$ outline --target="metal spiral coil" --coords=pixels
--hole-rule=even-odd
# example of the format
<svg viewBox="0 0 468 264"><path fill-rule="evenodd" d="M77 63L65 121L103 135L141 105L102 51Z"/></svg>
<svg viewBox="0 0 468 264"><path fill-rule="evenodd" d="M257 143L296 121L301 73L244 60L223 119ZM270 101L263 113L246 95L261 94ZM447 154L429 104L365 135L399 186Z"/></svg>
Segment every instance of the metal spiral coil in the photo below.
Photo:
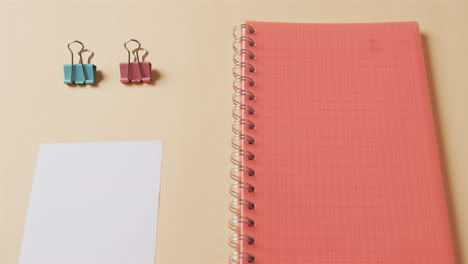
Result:
<svg viewBox="0 0 468 264"><path fill-rule="evenodd" d="M233 65L233 76L236 77L241 77L242 75L242 70L245 69L249 70L249 72L254 72L256 71L255 67L251 64L246 62L239 62L241 63L236 63L234 67Z"/></svg>
<svg viewBox="0 0 468 264"><path fill-rule="evenodd" d="M242 98L242 96L244 96L249 100L255 100L256 97L255 96L251 91L245 90L239 90L235 92L232 97L232 100L235 105L239 104L242 102L237 98Z"/></svg>
<svg viewBox="0 0 468 264"><path fill-rule="evenodd" d="M233 57L233 61L235 64L240 63L240 60L238 58L244 55L248 56L250 60L251 59L255 59L256 57L254 53L250 50L246 49L241 49L239 50L235 51Z"/></svg>
<svg viewBox="0 0 468 264"><path fill-rule="evenodd" d="M248 200L242 199L235 199L231 201L230 206L230 211L234 213L234 214L238 214L241 207L244 207L248 209L253 210L255 209L255 204L252 202Z"/></svg>
<svg viewBox="0 0 468 264"><path fill-rule="evenodd" d="M255 155L251 152L246 150L240 149L241 150L236 150L232 153L231 158L231 162L235 165L240 165L242 162L242 158L245 157L250 160L255 160Z"/></svg>
<svg viewBox="0 0 468 264"><path fill-rule="evenodd" d="M231 184L230 190L230 194L234 197L236 198L239 197L239 190L243 189L244 190L251 193L255 192L255 187L252 185L248 183L244 182L238 182Z"/></svg>
<svg viewBox="0 0 468 264"><path fill-rule="evenodd" d="M233 217L232 217L229 223L229 225L230 229L237 232L240 224L244 224L248 226L249 227L254 227L255 225L255 221L250 218L242 216L235 216Z"/></svg>
<svg viewBox="0 0 468 264"><path fill-rule="evenodd" d="M244 142L248 144L253 145L255 144L255 140L250 136L243 134L236 134L231 140L231 145L234 149L239 150L241 149L243 141Z"/></svg>
<svg viewBox="0 0 468 264"><path fill-rule="evenodd" d="M241 37L237 33L238 30L246 29L252 34L256 33L255 29L251 26L247 24L238 24L240 25L236 25L233 30L233 35L234 39L237 39Z"/></svg>
<svg viewBox="0 0 468 264"><path fill-rule="evenodd" d="M234 53L233 58L234 66L232 71L234 78L232 86L235 92L232 97L234 106L232 113L234 120L232 124L232 130L234 134L231 140L231 144L234 150L231 156L231 161L234 165L230 173L231 178L235 181L230 188L230 193L234 198L229 205L230 211L236 215L230 219L229 225L230 229L236 232L229 240L229 245L236 250L229 258L229 264L255 263L255 256L245 251L249 251L248 245L255 245L255 239L243 233L245 228L254 228L256 223L254 219L244 216L244 209L249 210L255 210L256 204L252 201L244 198L244 193L255 193L255 188L252 184L248 183L248 177L255 177L255 169L245 165L245 160L255 160L255 154L245 148L246 146L255 145L255 140L248 132L257 128L254 123L247 116L256 114L254 107L247 103L252 102L256 99L255 94L246 88L252 87L256 85L255 80L251 77L245 75L245 73L255 73L256 69L253 63L245 60L254 60L256 56L253 51L248 49L249 46L256 46L255 40L250 36L256 32L252 26L245 24L241 24L234 27L233 32L234 39L233 44Z"/></svg>
<svg viewBox="0 0 468 264"><path fill-rule="evenodd" d="M255 125L251 120L247 119L235 119L235 120L232 125L232 132L233 130L234 134L238 134L241 133L240 129L239 129L242 125L244 128L248 128L250 130L251 130L255 129Z"/></svg>
<svg viewBox="0 0 468 264"><path fill-rule="evenodd" d="M250 115L254 115L256 112L254 108L248 105L242 104L235 106L232 112L232 116L236 119L241 119L241 117L243 113L243 111L248 111L246 112Z"/></svg>
<svg viewBox="0 0 468 264"><path fill-rule="evenodd" d="M229 260L229 264L236 264L241 263L242 260L246 260L249 263L255 263L255 257L252 255L248 253L240 252L235 252L230 256Z"/></svg>
<svg viewBox="0 0 468 264"><path fill-rule="evenodd" d="M242 83L245 82L250 86L255 86L256 83L255 82L252 78L245 76L235 76L235 78L233 82L233 89L236 91L242 90ZM241 87L238 86L238 82L241 86Z"/></svg>
<svg viewBox="0 0 468 264"><path fill-rule="evenodd" d="M255 239L249 236L241 234L235 234L233 235L232 235L229 241L229 245L234 248L237 248L242 241L244 241L248 243L250 245L254 245L255 243Z"/></svg>
<svg viewBox="0 0 468 264"><path fill-rule="evenodd" d="M251 38L246 36L240 36L242 37L235 38L233 42L233 48L234 52L239 52L243 49L245 49L241 46L243 46L243 43L245 43L249 45L250 46L254 46L256 45L255 41Z"/></svg>
<svg viewBox="0 0 468 264"><path fill-rule="evenodd" d="M255 176L255 170L249 167L241 165L235 165L231 170L231 177L237 184L241 180L238 176L245 173L249 176Z"/></svg>

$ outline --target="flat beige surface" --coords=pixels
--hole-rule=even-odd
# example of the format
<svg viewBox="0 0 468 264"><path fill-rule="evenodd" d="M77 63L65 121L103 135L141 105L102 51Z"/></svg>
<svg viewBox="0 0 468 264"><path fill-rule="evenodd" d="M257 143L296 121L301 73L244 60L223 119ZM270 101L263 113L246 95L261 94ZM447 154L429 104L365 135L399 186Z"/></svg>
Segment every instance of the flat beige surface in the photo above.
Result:
<svg viewBox="0 0 468 264"><path fill-rule="evenodd" d="M168 264L185 263L226 263L230 250L226 242L230 234L227 224L230 214L227 208L228 201L230 140L232 63L231 32L234 25L248 19L254 20L298 22L335 22L418 21L424 36L441 140L443 158L447 176L459 249L468 261L468 128L466 116L468 112L468 0L251 0L247 1L183 0L162 1L138 0L86 0L82 1L60 0L0 0L0 155L0 264L17 264L38 146L42 142L63 142L165 140L157 255L156 262ZM150 52L149 59L161 75L155 85L125 86L119 83L118 63L127 59L122 43L130 37L139 39ZM70 63L66 43L77 38L95 52L94 62L103 75L97 87L69 87L63 84L62 63Z"/></svg>

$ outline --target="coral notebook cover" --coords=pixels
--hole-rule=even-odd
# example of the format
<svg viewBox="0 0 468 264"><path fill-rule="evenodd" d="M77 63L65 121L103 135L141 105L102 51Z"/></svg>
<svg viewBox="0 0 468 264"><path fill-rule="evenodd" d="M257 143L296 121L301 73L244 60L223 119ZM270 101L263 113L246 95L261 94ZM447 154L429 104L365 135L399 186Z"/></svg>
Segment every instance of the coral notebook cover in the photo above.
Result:
<svg viewBox="0 0 468 264"><path fill-rule="evenodd" d="M430 99L419 27L416 22L348 24L303 24L256 22L250 21L236 30L235 48L237 56L235 73L234 146L233 161L235 165L231 176L238 181L231 187L236 198L230 206L237 215L231 220L231 228L237 231L230 241L236 252L230 258L231 263L292 264L454 264L454 255Z"/></svg>

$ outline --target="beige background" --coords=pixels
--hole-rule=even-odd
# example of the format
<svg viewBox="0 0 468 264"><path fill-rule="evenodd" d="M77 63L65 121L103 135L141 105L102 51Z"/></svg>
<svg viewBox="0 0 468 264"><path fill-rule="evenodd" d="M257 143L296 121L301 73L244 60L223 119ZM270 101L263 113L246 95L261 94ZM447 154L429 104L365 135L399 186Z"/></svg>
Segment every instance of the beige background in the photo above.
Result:
<svg viewBox="0 0 468 264"><path fill-rule="evenodd" d="M227 224L230 214L227 208L228 201L230 140L232 63L231 32L234 25L247 19L252 20L301 22L331 22L418 21L425 39L429 70L440 134L442 151L455 227L460 255L468 260L468 128L466 116L468 112L468 0L252 0L246 1L216 0L86 0L82 1L60 0L0 0L0 203L0 264L17 264L38 146L42 142L70 142L148 140L164 140L165 144L157 254L156 263L226 263L230 250L226 242L230 233ZM137 38L150 52L149 59L160 75L155 85L125 86L119 83L118 63L127 59L122 43L130 37ZM102 79L96 87L70 87L63 84L62 63L70 63L66 43L74 39L80 40L96 53L93 61L102 73Z"/></svg>

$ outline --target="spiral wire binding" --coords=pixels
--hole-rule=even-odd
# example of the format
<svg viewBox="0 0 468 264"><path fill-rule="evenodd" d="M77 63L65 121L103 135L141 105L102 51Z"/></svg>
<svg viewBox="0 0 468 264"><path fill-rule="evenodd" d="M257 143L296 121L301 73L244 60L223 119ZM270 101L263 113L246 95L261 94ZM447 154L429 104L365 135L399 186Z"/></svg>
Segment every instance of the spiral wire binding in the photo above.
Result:
<svg viewBox="0 0 468 264"><path fill-rule="evenodd" d="M244 251L244 245L254 245L256 239L243 233L244 227L251 228L255 226L255 220L243 215L243 209L255 210L255 203L243 198L243 192L255 192L255 187L246 181L245 176L255 176L255 171L252 167L244 166L244 159L255 160L255 154L245 149L245 145L251 145L255 144L255 139L246 133L250 130L255 129L255 123L245 117L255 114L255 109L251 106L246 104L247 101L252 101L256 99L254 93L245 88L255 86L255 81L250 77L244 75L244 72L256 72L255 65L245 61L246 58L253 60L257 56L247 47L256 45L253 38L246 36L244 32L255 33L255 29L249 25L245 24L239 24L233 28L233 35L234 39L233 44L234 53L233 60L234 63L233 72L234 79L233 84L234 93L232 99L234 106L232 113L234 120L232 126L232 130L234 134L231 143L234 150L231 156L231 161L234 165L230 174L231 178L235 181L230 188L230 194L235 198L231 202L229 208L236 215L229 221L229 228L237 233L230 236L229 245L236 250L229 258L229 264L255 263L255 256Z"/></svg>

